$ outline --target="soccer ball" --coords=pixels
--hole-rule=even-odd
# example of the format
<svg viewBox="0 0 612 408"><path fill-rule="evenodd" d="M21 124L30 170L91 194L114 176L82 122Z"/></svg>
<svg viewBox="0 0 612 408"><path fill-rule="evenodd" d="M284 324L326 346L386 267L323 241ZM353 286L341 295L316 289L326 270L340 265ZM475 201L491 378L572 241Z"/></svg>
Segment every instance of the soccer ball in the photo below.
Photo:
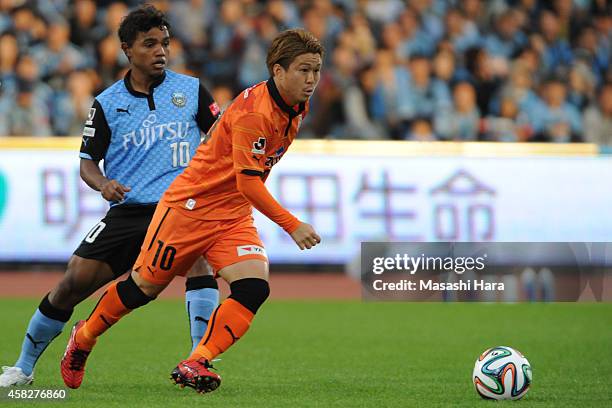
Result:
<svg viewBox="0 0 612 408"><path fill-rule="evenodd" d="M518 350L505 346L498 346L486 350L480 355L475 364L472 379L477 392L482 398L498 400L517 400L523 397L527 393L532 382L532 372L531 367L527 359Z"/></svg>

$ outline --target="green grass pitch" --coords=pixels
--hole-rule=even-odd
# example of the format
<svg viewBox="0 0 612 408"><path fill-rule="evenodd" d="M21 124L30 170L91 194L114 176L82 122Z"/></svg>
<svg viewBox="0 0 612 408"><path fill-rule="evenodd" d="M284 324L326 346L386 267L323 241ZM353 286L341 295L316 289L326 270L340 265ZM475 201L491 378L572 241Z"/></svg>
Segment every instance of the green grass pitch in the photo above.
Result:
<svg viewBox="0 0 612 408"><path fill-rule="evenodd" d="M209 407L361 407L497 406L500 402L480 400L471 383L471 371L478 354L489 346L506 345L520 349L532 363L534 380L531 390L523 400L500 404L524 407L571 407L608 406L612 398L612 304L459 304L324 302L270 302L262 307L249 333L215 364L224 381L218 391L204 396L171 384L169 374L174 365L186 355L190 346L184 304L179 300L159 300L128 316L101 338L89 360L84 383L79 390L69 390L69 401L30 403L26 406L101 407L115 406L186 407L198 405ZM0 301L0 364L14 364L27 322L38 302L34 300L4 300ZM38 389L63 386L59 371L59 363L69 332L69 328L50 346L37 367L35 385ZM94 303L88 302L76 310L73 319L86 316ZM8 406L17 404L3 400L0 404Z"/></svg>

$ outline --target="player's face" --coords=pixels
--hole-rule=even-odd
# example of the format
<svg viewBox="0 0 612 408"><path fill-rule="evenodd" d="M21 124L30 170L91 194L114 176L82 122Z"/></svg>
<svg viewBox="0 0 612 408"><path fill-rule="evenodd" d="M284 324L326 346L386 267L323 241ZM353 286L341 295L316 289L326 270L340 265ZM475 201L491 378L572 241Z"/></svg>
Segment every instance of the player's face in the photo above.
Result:
<svg viewBox="0 0 612 408"><path fill-rule="evenodd" d="M155 77L162 74L168 62L170 37L166 27L155 27L146 32L140 32L131 47L125 47L124 49L134 69L137 69L147 76L151 77Z"/></svg>
<svg viewBox="0 0 612 408"><path fill-rule="evenodd" d="M307 101L312 95L319 81L322 62L321 56L318 54L308 53L297 56L286 71L279 65L275 66L275 82L281 94L287 103L292 106Z"/></svg>

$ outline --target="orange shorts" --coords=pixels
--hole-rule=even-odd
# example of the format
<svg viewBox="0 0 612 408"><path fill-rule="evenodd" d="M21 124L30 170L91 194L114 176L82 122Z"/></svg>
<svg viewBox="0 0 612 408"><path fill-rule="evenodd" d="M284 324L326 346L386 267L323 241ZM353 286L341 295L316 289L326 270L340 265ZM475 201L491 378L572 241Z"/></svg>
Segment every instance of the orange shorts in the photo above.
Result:
<svg viewBox="0 0 612 408"><path fill-rule="evenodd" d="M251 215L229 220L203 220L191 218L182 214L180 210L170 207L160 202L157 207L150 224L139 255L134 265L134 270L138 271L141 277L154 284L163 285L167 284L177 275L185 276L199 256L204 256L213 269L215 275L224 267L249 259L258 259L268 261L263 245L253 224L253 219Z"/></svg>

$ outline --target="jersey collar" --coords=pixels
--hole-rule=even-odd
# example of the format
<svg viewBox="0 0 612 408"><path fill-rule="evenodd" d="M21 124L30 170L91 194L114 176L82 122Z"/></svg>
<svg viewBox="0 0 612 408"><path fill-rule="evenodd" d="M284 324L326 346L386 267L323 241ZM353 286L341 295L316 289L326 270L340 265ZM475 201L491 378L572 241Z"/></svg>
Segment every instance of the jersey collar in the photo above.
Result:
<svg viewBox="0 0 612 408"><path fill-rule="evenodd" d="M132 87L130 79L131 75L131 69L126 74L124 78L124 82L125 86L130 93L134 96L139 97L147 97L148 95L144 93L137 91ZM154 88L158 86L164 81L166 76L165 70L156 80L152 82L149 88L149 94L151 94Z"/></svg>
<svg viewBox="0 0 612 408"><path fill-rule="evenodd" d="M158 86L165 80L166 76L166 70L157 78L152 82L149 88L149 94L145 94L141 92L137 91L132 87L130 79L131 73L130 69L126 74L124 78L124 84L126 88L133 96L141 98L147 98L148 104L150 110L156 110L155 103L153 96L154 89Z"/></svg>
<svg viewBox="0 0 612 408"><path fill-rule="evenodd" d="M284 101L279 92L272 77L267 80L266 86L272 98L278 107L289 115L290 119L296 117L300 114L305 110L305 103L300 103L297 111L296 111Z"/></svg>

